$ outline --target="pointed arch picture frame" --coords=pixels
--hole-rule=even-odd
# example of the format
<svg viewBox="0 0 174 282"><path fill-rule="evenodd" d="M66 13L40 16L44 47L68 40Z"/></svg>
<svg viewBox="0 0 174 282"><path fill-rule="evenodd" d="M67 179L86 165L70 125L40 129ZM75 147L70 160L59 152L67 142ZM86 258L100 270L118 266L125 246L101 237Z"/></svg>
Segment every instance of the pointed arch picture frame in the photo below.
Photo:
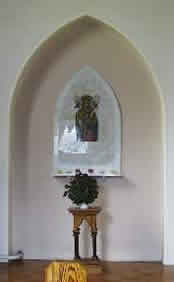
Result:
<svg viewBox="0 0 174 282"><path fill-rule="evenodd" d="M121 149L122 124L120 104L116 95L109 83L104 80L98 72L91 67L85 65L80 71L73 74L72 79L68 81L63 91L58 96L56 106L56 112L54 122L53 158L53 176L74 176L78 171L96 176L121 176Z"/></svg>

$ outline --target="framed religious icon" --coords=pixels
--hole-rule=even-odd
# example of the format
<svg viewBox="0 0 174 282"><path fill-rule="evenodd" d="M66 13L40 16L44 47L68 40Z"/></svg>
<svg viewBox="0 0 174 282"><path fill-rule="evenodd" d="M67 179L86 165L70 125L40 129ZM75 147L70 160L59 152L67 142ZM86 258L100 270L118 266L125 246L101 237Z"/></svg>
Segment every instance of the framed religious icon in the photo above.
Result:
<svg viewBox="0 0 174 282"><path fill-rule="evenodd" d="M75 175L79 170L83 173L96 176L121 176L121 170L120 166L121 160L121 112L119 103L114 92L108 83L93 69L90 67L86 66L73 75L71 80L68 81L63 91L57 98L56 111L54 129L53 160L53 172L54 176L60 176Z"/></svg>

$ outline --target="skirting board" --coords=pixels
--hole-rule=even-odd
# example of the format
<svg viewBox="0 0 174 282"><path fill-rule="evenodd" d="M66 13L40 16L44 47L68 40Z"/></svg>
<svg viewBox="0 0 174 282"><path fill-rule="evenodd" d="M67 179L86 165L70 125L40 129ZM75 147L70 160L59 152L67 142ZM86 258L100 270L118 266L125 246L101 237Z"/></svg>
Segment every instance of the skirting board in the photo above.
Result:
<svg viewBox="0 0 174 282"><path fill-rule="evenodd" d="M99 253L99 257L102 261L115 262L162 262L162 259L161 259L154 257L140 257L142 256L136 257L116 257L112 256L108 258L100 256L100 254ZM40 256L26 255L28 254L24 255L24 260L46 260L50 261L59 260L72 260L73 258L74 257L69 255L64 254L63 256L46 256L38 255Z"/></svg>
<svg viewBox="0 0 174 282"><path fill-rule="evenodd" d="M0 255L0 264L1 262L4 263L8 263L10 261L23 260L23 253L19 253L17 254L12 256L11 254L11 256L5 255Z"/></svg>
<svg viewBox="0 0 174 282"><path fill-rule="evenodd" d="M8 256L4 255L0 255L0 263L8 263Z"/></svg>

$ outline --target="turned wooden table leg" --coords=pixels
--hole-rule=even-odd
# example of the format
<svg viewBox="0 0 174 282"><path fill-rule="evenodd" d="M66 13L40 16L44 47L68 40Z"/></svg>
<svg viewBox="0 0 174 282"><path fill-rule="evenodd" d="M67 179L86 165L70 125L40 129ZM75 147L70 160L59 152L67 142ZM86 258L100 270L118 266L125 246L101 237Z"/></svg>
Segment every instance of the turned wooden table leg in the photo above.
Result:
<svg viewBox="0 0 174 282"><path fill-rule="evenodd" d="M93 232L92 233L92 240L93 254L92 259L98 260L97 251L97 240L96 242L97 235L97 231Z"/></svg>
<svg viewBox="0 0 174 282"><path fill-rule="evenodd" d="M79 239L80 229L76 230L78 231L73 231L74 241L74 258L76 259L80 259L79 252Z"/></svg>

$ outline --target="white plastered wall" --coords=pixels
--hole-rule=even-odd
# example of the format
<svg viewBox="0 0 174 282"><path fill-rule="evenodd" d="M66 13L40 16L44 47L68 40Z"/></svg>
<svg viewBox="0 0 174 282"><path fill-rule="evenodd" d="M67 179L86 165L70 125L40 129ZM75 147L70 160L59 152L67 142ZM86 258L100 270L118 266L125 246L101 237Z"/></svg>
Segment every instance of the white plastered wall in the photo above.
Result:
<svg viewBox="0 0 174 282"><path fill-rule="evenodd" d="M173 70L173 49L174 41L172 36L173 18L173 1L135 1L108 1L99 1L87 2L75 1L71 4L67 1L52 1L51 5L46 1L39 1L35 3L16 0L14 1L0 1L1 22L0 29L2 41L1 42L1 104L1 138L0 142L1 154L1 183L2 200L1 207L1 248L2 253L7 254L8 250L8 148L8 112L10 101L10 92L12 94L15 84L15 78L26 58L33 53L33 48L38 45L41 39L48 37L57 27L75 17L85 13L98 17L113 25L127 35L146 56L149 62L153 65L153 69L157 75L166 98L167 108L167 142L168 154L167 165L168 169L167 174L167 188L165 192L165 218L164 263L174 263L174 253L173 236L174 230L172 222L173 206L173 188L173 175L172 170L174 157L173 142L173 94L172 96L173 82L172 76Z"/></svg>
<svg viewBox="0 0 174 282"><path fill-rule="evenodd" d="M99 251L101 257L106 260L140 261L157 260L162 260L162 199L163 177L162 117L159 93L148 67L134 47L119 33L99 22L88 17L83 17L64 27L55 34L39 48L27 64L17 84L11 119L11 179L10 189L11 193L10 208L12 253L22 248L27 259L43 259L56 257L69 259L73 256L71 231L72 227L72 219L66 211L67 205L62 199L64 181L59 179L55 181L51 176L52 172L52 162L53 118L56 110L55 106L57 98L67 81L71 78L72 74L87 64L95 68L114 89L120 102L122 111L123 133L122 169L124 177L120 180L115 178L107 180L104 186L102 204L103 214L100 218L101 224L99 225L100 245Z"/></svg>

